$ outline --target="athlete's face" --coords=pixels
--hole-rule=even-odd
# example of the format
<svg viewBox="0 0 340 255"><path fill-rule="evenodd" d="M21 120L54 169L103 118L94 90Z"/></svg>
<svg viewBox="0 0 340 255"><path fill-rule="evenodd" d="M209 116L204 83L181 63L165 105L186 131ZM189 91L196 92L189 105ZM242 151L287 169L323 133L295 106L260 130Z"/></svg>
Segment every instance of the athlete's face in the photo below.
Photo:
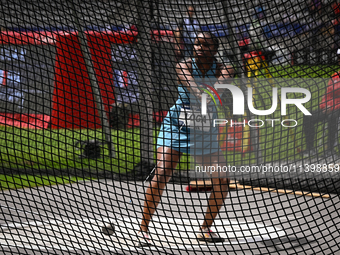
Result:
<svg viewBox="0 0 340 255"><path fill-rule="evenodd" d="M190 6L189 8L188 6L188 11L187 11L189 18L192 18L194 14L194 8Z"/></svg>
<svg viewBox="0 0 340 255"><path fill-rule="evenodd" d="M212 57L217 53L217 49L215 47L213 40L210 38L205 38L203 34L199 34L196 39L195 41L194 48L194 56L197 57Z"/></svg>

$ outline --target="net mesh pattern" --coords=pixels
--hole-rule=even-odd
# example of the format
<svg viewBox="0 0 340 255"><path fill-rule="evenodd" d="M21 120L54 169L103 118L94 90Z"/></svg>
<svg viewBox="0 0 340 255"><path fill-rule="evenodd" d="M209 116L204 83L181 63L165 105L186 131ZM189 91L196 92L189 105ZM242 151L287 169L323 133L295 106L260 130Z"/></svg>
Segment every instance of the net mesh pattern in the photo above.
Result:
<svg viewBox="0 0 340 255"><path fill-rule="evenodd" d="M127 1L115 0L89 1L69 0L45 1L1 0L0 37L0 248L2 254L334 254L340 253L339 238L340 149L339 142L340 95L339 91L340 3L328 0L300 1L232 0L228 1L196 0ZM203 116L204 96L208 113Z"/></svg>

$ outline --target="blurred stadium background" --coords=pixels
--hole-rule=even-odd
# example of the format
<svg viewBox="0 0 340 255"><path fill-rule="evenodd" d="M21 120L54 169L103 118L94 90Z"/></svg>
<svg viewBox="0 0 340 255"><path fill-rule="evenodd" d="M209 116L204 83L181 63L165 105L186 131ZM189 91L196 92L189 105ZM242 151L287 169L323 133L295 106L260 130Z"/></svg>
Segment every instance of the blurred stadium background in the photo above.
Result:
<svg viewBox="0 0 340 255"><path fill-rule="evenodd" d="M177 87L174 67L178 58L175 53L175 40L173 34L186 15L188 5L193 6L202 31L212 31L221 41L216 59L222 63L234 65L237 78L267 78L275 78L279 86L279 79L301 79L304 86L312 92L313 101L306 105L310 109L317 107L332 75L339 70L340 26L340 5L337 1L319 0L302 2L296 0L252 1L246 0L214 1L176 0L146 1L49 1L17 1L0 1L2 13L0 20L0 186L3 192L30 187L58 184L62 185L87 180L116 180L138 184L147 177L154 165L155 140L161 123L169 108L177 98ZM322 156L304 159L298 154L306 147L302 126L284 129L279 125L271 129L265 128L255 132L245 129L229 130L231 136L224 143L227 162L236 166L263 164L282 165L297 164L339 164L339 156L327 160ZM338 195L340 191L340 177L338 172L314 173L270 175L252 175L236 174L232 177L242 185L261 186L277 190L282 189ZM198 177L187 171L191 160L186 154L181 160L178 171L172 178L174 182L185 186ZM272 85L265 82L257 85L254 104L263 107L270 104L270 99L264 96ZM318 126L315 141L321 153L325 148L326 124L322 123ZM304 116L290 107L288 117L297 119L300 125ZM333 241L340 235L337 227L330 237ZM94 84L99 87L101 102L97 100ZM85 31L86 42L81 41L79 30ZM0 241L3 245L10 240L0 234ZM6 195L1 195L0 203L7 205ZM6 219L12 217L10 211L2 210ZM339 246L335 245L327 251L339 252ZM272 117L282 119L278 108ZM112 195L111 200L120 201L120 195ZM82 46L89 49L90 55L86 55ZM113 147L108 146L108 131ZM3 220L1 225L4 230L8 220ZM338 200L333 200L332 207L338 206ZM106 124L104 115L108 117L110 128ZM305 208L310 209L309 204L303 200ZM16 199L20 195L12 193L12 198ZM111 148L114 152L114 157L109 156ZM104 110L98 110L101 103Z"/></svg>

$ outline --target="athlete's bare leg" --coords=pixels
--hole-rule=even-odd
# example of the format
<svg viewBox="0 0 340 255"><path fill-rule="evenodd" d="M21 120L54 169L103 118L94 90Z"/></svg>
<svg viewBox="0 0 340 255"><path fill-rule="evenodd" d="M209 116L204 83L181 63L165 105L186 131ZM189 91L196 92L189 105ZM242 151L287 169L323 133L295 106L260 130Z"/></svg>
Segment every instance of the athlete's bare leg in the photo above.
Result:
<svg viewBox="0 0 340 255"><path fill-rule="evenodd" d="M152 180L146 192L144 205L143 210L143 214L140 229L139 231L148 232L148 227L154 213L161 199L162 194L167 183L169 181L173 171L176 167L181 157L182 153L172 149L168 147L159 147L157 151L157 165L155 175Z"/></svg>
<svg viewBox="0 0 340 255"><path fill-rule="evenodd" d="M202 229L210 228L219 212L220 209L224 203L224 201L227 196L229 188L229 184L230 180L228 177L228 173L223 172L221 173L215 172L214 174L210 173L210 175L212 178L213 189L211 193L208 201L208 205L204 220L201 226L201 230ZM221 151L202 157L195 157L195 161L199 164L205 166L211 166L216 167L213 169L217 169L217 166L223 166L223 162L225 162L225 159ZM217 178L222 177L224 178Z"/></svg>
<svg viewBox="0 0 340 255"><path fill-rule="evenodd" d="M213 185L213 189L211 194L209 198L208 205L203 224L201 225L201 229L203 229L210 228L219 212L219 211L223 204L226 197L227 197L229 186L229 178L222 178L218 179L214 178L212 179Z"/></svg>

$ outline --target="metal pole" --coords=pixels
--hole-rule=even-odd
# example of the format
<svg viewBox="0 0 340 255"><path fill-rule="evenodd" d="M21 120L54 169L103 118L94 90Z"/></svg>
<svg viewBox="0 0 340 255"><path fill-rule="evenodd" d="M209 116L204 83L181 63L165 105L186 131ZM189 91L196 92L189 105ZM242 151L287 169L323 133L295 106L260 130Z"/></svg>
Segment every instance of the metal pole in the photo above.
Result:
<svg viewBox="0 0 340 255"><path fill-rule="evenodd" d="M72 15L76 28L78 32L78 38L85 63L86 69L89 76L90 83L94 97L96 105L100 118L104 135L109 148L110 157L115 157L115 151L114 146L112 142L111 135L111 130L105 110L100 91L97 81L94 68L92 61L90 52L88 46L87 39L83 30L80 24L80 19L76 10L74 2L75 1L78 3L78 9L80 9L80 1L77 0L71 0L70 3L72 11Z"/></svg>
<svg viewBox="0 0 340 255"><path fill-rule="evenodd" d="M228 40L230 46L231 44L231 48L234 56L236 56L237 60L236 72L240 77L240 86L243 91L247 99L247 88L242 85L247 84L247 79L244 74L245 70L243 69L242 54L237 44L237 41L236 34L230 21L230 16L232 12L231 9L231 5L229 5L230 0L222 0L222 4L224 12L229 33ZM254 148L254 152L255 150L257 164L261 164L263 160L262 157L262 153L260 148L259 137L259 133L255 130L251 129L250 134L251 143ZM251 120L252 114L248 109L247 114ZM242 81L245 80L245 83Z"/></svg>
<svg viewBox="0 0 340 255"><path fill-rule="evenodd" d="M237 40L235 31L234 30L230 21L231 7L228 2L231 0L225 1L227 0L222 0L222 4L224 12L226 19L227 26L229 34L228 37L228 41L234 56L236 56L237 61L236 72L240 77L242 80L244 77L244 73L242 60L242 56L239 48L237 44Z"/></svg>
<svg viewBox="0 0 340 255"><path fill-rule="evenodd" d="M153 1L144 1L140 0L136 1L137 5L136 7L137 11L137 18L136 22L138 31L137 52L138 60L138 82L140 89L140 97L139 101L140 109L140 140L141 162L146 162L152 164L154 160L153 145L153 128L152 121L153 103L151 97L151 91L153 91L151 78L152 72L152 63L151 40L151 21L153 17L152 8Z"/></svg>

